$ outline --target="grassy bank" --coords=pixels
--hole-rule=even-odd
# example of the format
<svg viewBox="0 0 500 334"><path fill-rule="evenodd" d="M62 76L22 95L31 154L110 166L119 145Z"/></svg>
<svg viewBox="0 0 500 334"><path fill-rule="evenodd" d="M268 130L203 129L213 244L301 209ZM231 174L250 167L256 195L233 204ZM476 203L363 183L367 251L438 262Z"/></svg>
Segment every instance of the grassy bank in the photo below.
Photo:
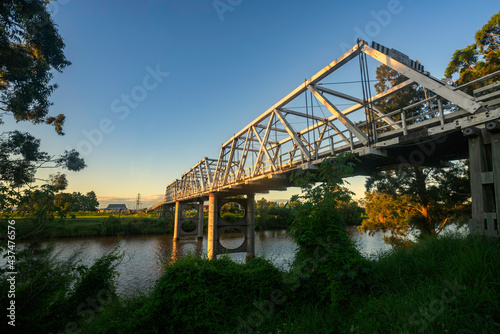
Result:
<svg viewBox="0 0 500 334"><path fill-rule="evenodd" d="M154 214L143 215L141 214L117 214L111 215L108 213L73 213L64 218L60 218L46 219L42 225L36 219L19 216L12 217L16 222L17 235L18 239L25 240L29 240L41 237L45 238L68 237L108 236L131 235L162 234L173 233L174 225L173 217L163 218L159 218ZM277 215L264 218L257 215L256 220L256 230L264 230L281 228L285 228L290 224ZM224 214L224 219L230 222L235 222L242 217L232 214ZM0 224L0 235L6 234L7 228L6 219L3 219L4 224ZM206 231L208 227L208 213L204 213L204 230Z"/></svg>
<svg viewBox="0 0 500 334"><path fill-rule="evenodd" d="M77 264L52 262L53 258L34 253L18 255L18 272L16 290L16 332L93 333L494 333L500 332L500 244L475 237L446 236L429 238L407 249L392 250L376 260L364 260L360 271L355 270L354 261L345 261L340 265L324 266L326 257L338 259L344 250L326 245L318 249L316 256L294 262L291 270L285 272L273 266L269 261L259 258L253 259L244 264L235 263L226 257L211 261L194 257L186 257L165 266L165 272L150 290L136 296L120 297L116 295L113 280L118 256L116 252L105 256L89 268L83 268ZM8 289L7 273L2 269L1 289ZM8 302L6 292L0 298L3 305Z"/></svg>
<svg viewBox="0 0 500 334"><path fill-rule="evenodd" d="M225 258L214 261L191 258L184 259L166 267L166 272L157 282L151 293L112 302L90 323L82 321L82 333L126 333L130 332L155 333L374 333L500 333L500 248L498 244L471 237L443 237L429 239L406 250L395 250L370 263L370 273L359 285L343 286L349 297L338 304L311 298L305 290L317 278L303 266L300 272L281 272L264 259L256 259L245 264L236 264Z"/></svg>
<svg viewBox="0 0 500 334"><path fill-rule="evenodd" d="M29 240L37 238L66 237L109 236L127 235L158 234L173 233L173 219L160 219L152 215L134 215L126 214L116 215L93 213L82 214L78 213L66 218L62 218L47 219L42 225L34 218L12 217L16 222L17 240ZM6 234L7 224L1 224L0 230L0 234Z"/></svg>

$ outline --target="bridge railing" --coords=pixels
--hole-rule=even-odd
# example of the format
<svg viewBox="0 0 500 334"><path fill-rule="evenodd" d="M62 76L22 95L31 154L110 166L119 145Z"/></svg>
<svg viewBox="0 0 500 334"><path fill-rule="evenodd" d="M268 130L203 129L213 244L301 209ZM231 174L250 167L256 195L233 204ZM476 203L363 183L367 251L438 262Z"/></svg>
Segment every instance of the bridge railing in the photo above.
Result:
<svg viewBox="0 0 500 334"><path fill-rule="evenodd" d="M500 72L496 73L459 87L451 87L423 71L423 66L403 57L401 53L389 52L375 43L370 47L362 41L324 68L250 123L222 145L218 159L205 158L167 187L165 195L165 202L205 196L209 193L243 185L267 175L286 172L307 164L313 164L325 156L362 147L377 146L379 142L391 137L404 135L423 126L436 123L442 125L453 120L458 115L473 114L483 106L498 100L498 83L487 82L495 78ZM406 76L408 80L372 97L359 98L326 88L321 82L339 68L362 53L370 56ZM425 99L396 110L385 112L377 108L378 103L404 89L418 89L426 95ZM311 102L304 112L291 106L291 102L299 98L309 98ZM463 92L474 85L476 98ZM350 106L341 110L339 100L349 102ZM487 83L491 85L487 88L477 87ZM370 121L366 121L367 112L371 114ZM397 59L390 56L394 54L398 55ZM317 104L313 109L313 102Z"/></svg>
<svg viewBox="0 0 500 334"><path fill-rule="evenodd" d="M456 114L460 109L457 105L443 98L436 94L432 94L433 96L410 105L398 110L395 110L384 114L384 116L375 117L373 121L376 125L376 132L377 136L391 135L398 130L394 128L388 132L387 130L394 126L390 124L380 125L385 118L390 117L395 123L401 127L399 131L406 135L411 128L410 125L417 124L434 119L439 121L443 126L447 121L447 115ZM492 78L497 77L497 81L500 76L500 71L498 71L460 86L452 89L465 92L468 87L472 85L481 87L473 90L475 98L483 107L493 107L500 104L500 82L488 83ZM407 112L423 105L427 106L427 112L420 112L413 116L407 116ZM359 127L366 127L366 122L359 123Z"/></svg>

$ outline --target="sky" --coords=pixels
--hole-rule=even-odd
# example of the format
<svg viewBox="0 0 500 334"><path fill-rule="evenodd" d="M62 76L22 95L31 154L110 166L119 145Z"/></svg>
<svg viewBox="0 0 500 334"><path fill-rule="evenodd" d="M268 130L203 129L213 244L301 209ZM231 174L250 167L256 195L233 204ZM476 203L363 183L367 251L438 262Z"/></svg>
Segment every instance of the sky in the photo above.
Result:
<svg viewBox="0 0 500 334"><path fill-rule="evenodd" d="M4 126L29 132L42 140L42 149L54 155L61 154L64 150L77 149L83 156L88 167L77 173L57 169L40 171L36 176L42 179L59 171L66 173L69 185L65 192L95 192L102 208L111 203L124 203L133 209L139 192L143 207L150 206L162 199L167 185L178 178L205 157L217 158L222 144L287 94L354 45L357 38L373 41L398 50L421 62L433 76L441 79L454 51L473 43L475 33L500 9L498 1L418 1L412 0L352 1L312 0L308 1L190 0L96 1L59 0L50 4L54 19L66 45L65 54L72 64L61 73L55 73L54 80L60 87L53 93L51 115L65 114L64 137L58 136L52 127L7 121ZM286 191L255 196L273 200L287 200L297 189ZM364 178L358 177L349 180L357 198L363 198ZM331 80L359 80L359 72L343 74Z"/></svg>

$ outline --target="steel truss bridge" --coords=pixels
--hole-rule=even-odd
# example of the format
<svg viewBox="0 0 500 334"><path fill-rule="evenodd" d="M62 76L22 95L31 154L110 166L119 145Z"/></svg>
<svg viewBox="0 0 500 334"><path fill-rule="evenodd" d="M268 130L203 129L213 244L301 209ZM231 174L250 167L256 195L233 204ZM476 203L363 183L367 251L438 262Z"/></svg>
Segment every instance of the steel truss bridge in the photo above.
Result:
<svg viewBox="0 0 500 334"><path fill-rule="evenodd" d="M441 165L446 161L470 157L473 216L471 227L476 233L498 236L498 220L500 216L500 92L499 71L459 87L453 87L425 72L423 66L402 53L373 42L370 47L365 41L359 41L356 45L304 82L225 142L217 159L204 158L167 187L164 199L152 207L156 210L163 211L175 205L175 224L174 239L187 235L203 236L203 202L209 199L208 257L212 258L222 252L235 252L246 251L248 256L254 256L253 236L254 232L254 194L283 189L292 185L289 180L290 173L300 169L315 170L324 159L343 152L352 152L361 160L354 173L358 175L368 175L379 169L391 169L411 165ZM403 75L407 80L383 92L372 96L367 67L368 56ZM335 71L359 57L359 72L352 75L356 79L361 78L363 96L358 97L328 88L325 79L335 77ZM409 87L425 93L425 99L389 112L380 110L376 104ZM220 217L220 208L226 202L238 202L246 209L245 217L238 223L229 223ZM220 244L220 235L230 227L245 233L245 242L236 249L227 249ZM187 217L182 214L183 208L193 203L199 204L197 217ZM186 220L196 221L198 228L190 233L183 230L182 225ZM308 101L306 110L292 106L298 99ZM246 198L230 199L243 194ZM342 109L346 103L351 106Z"/></svg>

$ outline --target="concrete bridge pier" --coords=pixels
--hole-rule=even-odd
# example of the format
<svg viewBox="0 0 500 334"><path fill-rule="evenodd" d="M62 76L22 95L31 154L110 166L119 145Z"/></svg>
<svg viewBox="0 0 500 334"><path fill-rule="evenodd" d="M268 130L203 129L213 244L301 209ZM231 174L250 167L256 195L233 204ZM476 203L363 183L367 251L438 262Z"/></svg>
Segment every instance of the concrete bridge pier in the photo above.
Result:
<svg viewBox="0 0 500 334"><path fill-rule="evenodd" d="M182 236L197 236L197 238L203 238L203 210L204 202L200 199L197 205L197 214L192 217L188 217L184 215L184 210L188 208L196 208L196 205L191 202L185 202L175 201L174 234L173 240L176 241ZM196 228L191 231L187 231L183 229L183 223L190 221L196 224Z"/></svg>
<svg viewBox="0 0 500 334"><path fill-rule="evenodd" d="M463 134L469 138L470 177L472 201L472 218L469 225L471 233L494 237L499 237L498 221L500 220L500 122L496 121L487 122L485 128L481 129L474 127L466 128Z"/></svg>
<svg viewBox="0 0 500 334"><path fill-rule="evenodd" d="M204 201L202 200L200 200L198 204L198 217L197 234L197 238L199 239L203 239L204 218Z"/></svg>
<svg viewBox="0 0 500 334"><path fill-rule="evenodd" d="M246 213L245 218L247 218L247 225L246 238L245 242L247 247L246 254L246 259L253 258L255 257L255 195L250 193L247 197Z"/></svg>
<svg viewBox="0 0 500 334"><path fill-rule="evenodd" d="M219 193L209 193L209 200L208 236L207 256L209 260L216 259L217 254L246 252L246 259L251 258L255 256L255 213L254 194L247 194L245 198L232 198ZM240 204L245 210L245 216L239 221L234 223L225 221L221 216L221 209L224 204L232 202ZM234 230L242 232L245 238L242 244L235 248L229 249L223 246L220 241L220 237L228 230Z"/></svg>
<svg viewBox="0 0 500 334"><path fill-rule="evenodd" d="M181 202L177 201L175 203L175 207L174 226L174 234L173 238L174 242L178 240L179 239L180 229L182 224L180 220L181 220L182 210L181 206L182 206Z"/></svg>

